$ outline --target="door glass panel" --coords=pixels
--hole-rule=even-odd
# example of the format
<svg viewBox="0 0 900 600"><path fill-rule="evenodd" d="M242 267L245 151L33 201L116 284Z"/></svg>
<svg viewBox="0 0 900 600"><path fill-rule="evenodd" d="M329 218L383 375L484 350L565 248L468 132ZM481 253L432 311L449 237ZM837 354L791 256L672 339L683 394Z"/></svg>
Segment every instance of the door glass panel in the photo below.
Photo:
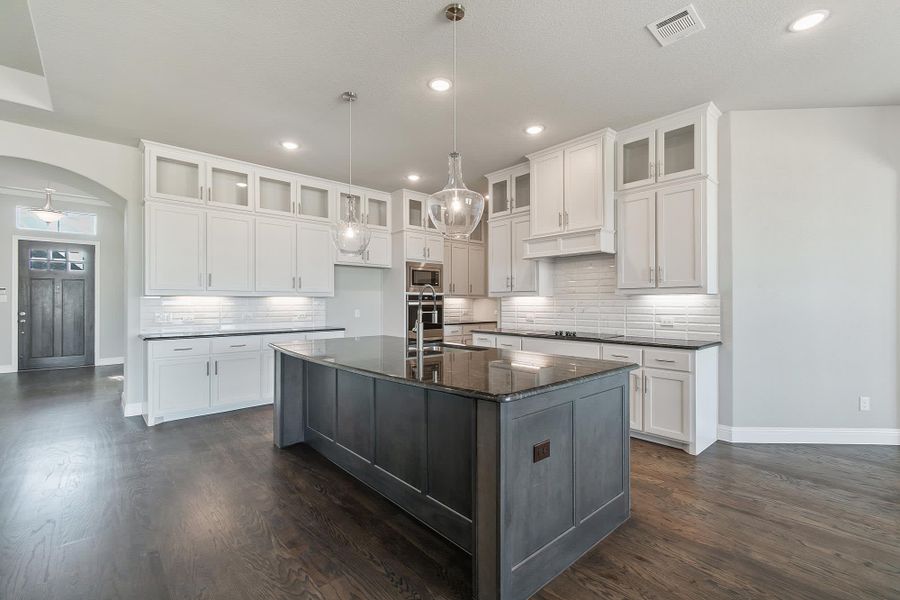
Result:
<svg viewBox="0 0 900 600"><path fill-rule="evenodd" d="M328 203L329 193L327 189L306 185L300 185L300 214L306 216L324 218L330 218Z"/></svg>
<svg viewBox="0 0 900 600"><path fill-rule="evenodd" d="M508 211L509 207L508 196L508 184L507 180L503 180L494 183L491 187L491 212L494 214Z"/></svg>
<svg viewBox="0 0 900 600"><path fill-rule="evenodd" d="M184 197L199 198L199 165L195 163L184 162L158 156L156 160L157 174L157 192L164 194Z"/></svg>
<svg viewBox="0 0 900 600"><path fill-rule="evenodd" d="M275 211L288 213L291 212L291 186L289 182L260 177L259 182L259 196L260 208Z"/></svg>
<svg viewBox="0 0 900 600"><path fill-rule="evenodd" d="M32 270L47 270L49 262L41 260L31 260L28 267Z"/></svg>
<svg viewBox="0 0 900 600"><path fill-rule="evenodd" d="M48 259L48 251L43 249L30 249L29 257L32 259Z"/></svg>
<svg viewBox="0 0 900 600"><path fill-rule="evenodd" d="M649 178L650 150L650 141L648 137L623 144L623 182L624 184L645 180Z"/></svg>
<svg viewBox="0 0 900 600"><path fill-rule="evenodd" d="M424 209L423 204L421 201L413 199L407 199L408 213L408 221L406 225L418 227L423 227L423 221Z"/></svg>
<svg viewBox="0 0 900 600"><path fill-rule="evenodd" d="M381 199L369 197L367 200L367 223L373 226L386 227L388 222L387 209L388 211L387 201Z"/></svg>
<svg viewBox="0 0 900 600"><path fill-rule="evenodd" d="M50 262L49 266L51 271L67 271L67 262Z"/></svg>
<svg viewBox="0 0 900 600"><path fill-rule="evenodd" d="M352 206L355 219L359 219L361 212L361 199L359 195L351 195L347 193L340 193L340 219L345 220L349 218L348 209Z"/></svg>
<svg viewBox="0 0 900 600"><path fill-rule="evenodd" d="M526 207L530 205L530 174L523 174L514 178L515 194L515 208Z"/></svg>
<svg viewBox="0 0 900 600"><path fill-rule="evenodd" d="M694 145L695 141L694 130L694 123L690 125L665 132L664 137L664 173L669 174L691 170L695 167L694 162Z"/></svg>
<svg viewBox="0 0 900 600"><path fill-rule="evenodd" d="M248 194L248 175L245 173L241 173L218 168L212 168L211 173L211 182L210 201L222 204L247 207L249 206Z"/></svg>
<svg viewBox="0 0 900 600"><path fill-rule="evenodd" d="M69 265L69 271L75 271L80 272L85 270L85 266L83 262L70 262Z"/></svg>
<svg viewBox="0 0 900 600"><path fill-rule="evenodd" d="M86 213L66 213L65 217L58 222L58 228L60 232L88 235L97 235L97 215Z"/></svg>
<svg viewBox="0 0 900 600"><path fill-rule="evenodd" d="M67 259L67 255L66 250L51 250L51 260L60 260L64 261Z"/></svg>

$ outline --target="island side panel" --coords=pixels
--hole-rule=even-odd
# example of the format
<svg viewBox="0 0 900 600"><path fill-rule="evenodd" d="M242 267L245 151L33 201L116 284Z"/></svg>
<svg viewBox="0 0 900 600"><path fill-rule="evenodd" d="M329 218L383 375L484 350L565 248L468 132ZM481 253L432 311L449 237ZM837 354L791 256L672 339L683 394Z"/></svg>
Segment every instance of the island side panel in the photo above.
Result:
<svg viewBox="0 0 900 600"><path fill-rule="evenodd" d="M301 360L276 351L275 359L274 408L273 412L274 426L273 442L277 447L282 448L305 441L303 411L304 379L305 362Z"/></svg>
<svg viewBox="0 0 900 600"><path fill-rule="evenodd" d="M500 554L500 590L496 596L485 595L478 597L520 600L531 596L627 519L629 515L628 410L628 374L616 374L510 403L501 412L501 479L506 485L501 489ZM549 456L544 457L538 448L549 441Z"/></svg>
<svg viewBox="0 0 900 600"><path fill-rule="evenodd" d="M478 400L476 406L475 444L474 511L474 539L472 560L474 597L479 600L495 600L500 597L501 579L500 511L500 499L502 483L500 456L500 431L501 421L500 414L502 405L492 401Z"/></svg>

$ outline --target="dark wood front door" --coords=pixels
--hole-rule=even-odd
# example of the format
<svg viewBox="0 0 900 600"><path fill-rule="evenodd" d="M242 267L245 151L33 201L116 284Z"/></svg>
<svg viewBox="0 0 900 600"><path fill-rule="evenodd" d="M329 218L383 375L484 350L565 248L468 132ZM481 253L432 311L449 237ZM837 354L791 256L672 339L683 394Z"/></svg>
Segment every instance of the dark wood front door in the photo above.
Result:
<svg viewBox="0 0 900 600"><path fill-rule="evenodd" d="M18 266L19 270L18 335L19 340L18 365L19 370L84 366L94 364L94 247L89 245L44 241L19 240Z"/></svg>

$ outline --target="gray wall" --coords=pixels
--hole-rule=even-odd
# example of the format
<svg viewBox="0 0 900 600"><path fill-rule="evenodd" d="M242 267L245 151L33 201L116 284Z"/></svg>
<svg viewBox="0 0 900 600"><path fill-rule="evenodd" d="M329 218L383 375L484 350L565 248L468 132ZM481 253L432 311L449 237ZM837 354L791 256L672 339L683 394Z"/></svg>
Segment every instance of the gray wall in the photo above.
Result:
<svg viewBox="0 0 900 600"><path fill-rule="evenodd" d="M723 333L724 337L721 423L742 427L900 428L898 405L898 201L900 197L900 107L874 107L732 112L726 120L722 138L723 271ZM858 411L858 396L871 396L871 412Z"/></svg>
<svg viewBox="0 0 900 600"><path fill-rule="evenodd" d="M382 269L346 266L335 266L335 297L326 299L327 324L346 327L346 337L382 335ZM355 312L358 308L360 316L355 318Z"/></svg>
<svg viewBox="0 0 900 600"><path fill-rule="evenodd" d="M11 341L14 336L12 321L13 297L17 294L17 281L12 280L12 266L14 258L13 236L52 238L56 237L74 240L98 241L97 268L100 279L100 291L96 300L101 316L95 359L98 363L108 359L121 359L125 353L124 228L124 216L121 201L99 186L77 175L54 166L25 160L4 157L0 159L0 186L37 189L50 184L61 190L94 197L107 202L108 206L75 203L59 198L57 208L82 212L91 212L98 215L98 236L82 236L15 229L15 211L17 205L27 206L42 205L44 200L5 189L0 191L0 240L4 240L0 245L0 285L9 288L9 303L0 304L0 368L13 367L16 363L16 357L12 350Z"/></svg>

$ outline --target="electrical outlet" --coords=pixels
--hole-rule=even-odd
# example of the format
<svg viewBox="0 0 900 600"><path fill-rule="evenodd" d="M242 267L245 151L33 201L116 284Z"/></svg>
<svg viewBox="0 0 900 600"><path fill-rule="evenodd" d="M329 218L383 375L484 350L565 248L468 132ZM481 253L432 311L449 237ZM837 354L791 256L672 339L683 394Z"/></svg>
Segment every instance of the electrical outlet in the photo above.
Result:
<svg viewBox="0 0 900 600"><path fill-rule="evenodd" d="M550 457L550 440L546 440L533 446L533 463L541 461Z"/></svg>
<svg viewBox="0 0 900 600"><path fill-rule="evenodd" d="M674 317L670 316L659 316L659 323L661 327L670 328L674 327L675 323Z"/></svg>
<svg viewBox="0 0 900 600"><path fill-rule="evenodd" d="M355 318L359 318L361 317L361 313L360 309L355 309L354 312L354 316Z"/></svg>
<svg viewBox="0 0 900 600"><path fill-rule="evenodd" d="M870 397L864 396L859 396L859 411L870 411Z"/></svg>

